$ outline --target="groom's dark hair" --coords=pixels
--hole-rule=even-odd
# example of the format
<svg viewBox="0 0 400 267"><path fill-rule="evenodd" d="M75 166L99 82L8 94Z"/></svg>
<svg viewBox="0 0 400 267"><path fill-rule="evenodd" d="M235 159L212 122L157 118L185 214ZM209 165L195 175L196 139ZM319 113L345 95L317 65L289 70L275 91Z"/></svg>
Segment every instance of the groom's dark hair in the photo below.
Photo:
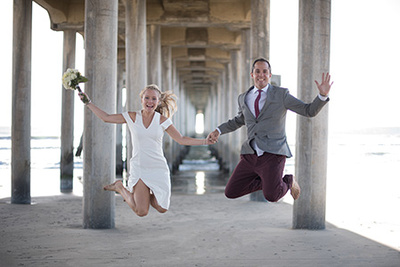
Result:
<svg viewBox="0 0 400 267"><path fill-rule="evenodd" d="M268 65L270 73L272 73L271 70L271 66L268 60L264 58L259 58L255 60L252 65L252 69L251 72L253 72L255 65L257 62L266 62Z"/></svg>

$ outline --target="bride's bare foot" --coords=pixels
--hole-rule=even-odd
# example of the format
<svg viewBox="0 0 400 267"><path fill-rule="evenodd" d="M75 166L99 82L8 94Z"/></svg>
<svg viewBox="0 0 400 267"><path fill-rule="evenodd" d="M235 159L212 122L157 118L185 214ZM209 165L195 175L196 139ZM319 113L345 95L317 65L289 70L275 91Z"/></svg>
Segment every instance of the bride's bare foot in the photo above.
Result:
<svg viewBox="0 0 400 267"><path fill-rule="evenodd" d="M298 184L294 178L293 176L293 181L291 190L291 194L294 200L297 200L299 198L301 189L300 188L299 184Z"/></svg>
<svg viewBox="0 0 400 267"><path fill-rule="evenodd" d="M121 180L118 180L113 183L109 185L104 186L104 190L111 191L119 192L117 190L119 186L120 183L123 187L122 182Z"/></svg>

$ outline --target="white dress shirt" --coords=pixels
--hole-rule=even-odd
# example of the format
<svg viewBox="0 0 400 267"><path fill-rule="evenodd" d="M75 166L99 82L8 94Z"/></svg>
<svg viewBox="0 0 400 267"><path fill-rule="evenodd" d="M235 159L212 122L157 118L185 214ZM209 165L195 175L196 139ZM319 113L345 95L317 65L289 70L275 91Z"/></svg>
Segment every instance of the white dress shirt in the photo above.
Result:
<svg viewBox="0 0 400 267"><path fill-rule="evenodd" d="M246 96L245 98L245 102L254 116L255 116L255 110L254 103L258 95L258 88L254 87ZM261 89L262 90L261 95L259 102L259 110L261 113L261 111L265 104L267 96L267 91L270 85L268 83L267 86ZM257 145L253 139L250 144L256 152L258 156L259 156L263 155L264 151L261 150Z"/></svg>
<svg viewBox="0 0 400 267"><path fill-rule="evenodd" d="M245 100L246 105L247 105L254 116L255 116L255 110L254 103L258 95L258 89L255 87L246 95ZM260 90L262 90L261 95L261 97L259 101L259 111L261 112L262 109L265 104L267 95L267 91L269 87L269 84L266 84L268 85Z"/></svg>

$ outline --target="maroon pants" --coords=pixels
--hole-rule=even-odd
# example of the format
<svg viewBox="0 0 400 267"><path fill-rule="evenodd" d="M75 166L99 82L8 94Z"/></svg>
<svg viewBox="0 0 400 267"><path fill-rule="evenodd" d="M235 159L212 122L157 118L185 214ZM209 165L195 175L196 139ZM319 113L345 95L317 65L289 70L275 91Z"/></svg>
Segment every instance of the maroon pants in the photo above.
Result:
<svg viewBox="0 0 400 267"><path fill-rule="evenodd" d="M265 198L271 202L276 202L285 195L292 185L293 179L293 175L285 175L282 179L286 158L284 155L278 155L265 152L262 156L259 157L255 154L243 154L240 156L240 160L228 182L225 189L225 195L229 198L237 198L250 193L260 190L262 190Z"/></svg>

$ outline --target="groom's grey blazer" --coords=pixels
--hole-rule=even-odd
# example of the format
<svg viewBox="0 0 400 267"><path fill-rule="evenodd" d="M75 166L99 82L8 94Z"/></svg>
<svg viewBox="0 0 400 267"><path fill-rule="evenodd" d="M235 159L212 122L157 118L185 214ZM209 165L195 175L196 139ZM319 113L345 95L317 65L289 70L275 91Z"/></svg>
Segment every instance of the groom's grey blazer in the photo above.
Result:
<svg viewBox="0 0 400 267"><path fill-rule="evenodd" d="M244 125L247 125L247 139L242 145L241 150L241 154L254 154L254 150L249 143L254 139L258 147L262 150L273 154L284 155L288 158L292 156L287 142L285 128L287 110L290 110L300 115L308 117L315 117L324 105L328 103L329 97L326 102L321 100L318 96L314 99L312 103L307 104L296 98L289 93L288 89L275 86L269 85L265 104L262 109L257 119L256 119L245 102L245 97L254 87L253 85L248 91L243 93L238 96L238 114L233 118L222 124L218 127L222 134L228 133L234 131Z"/></svg>

